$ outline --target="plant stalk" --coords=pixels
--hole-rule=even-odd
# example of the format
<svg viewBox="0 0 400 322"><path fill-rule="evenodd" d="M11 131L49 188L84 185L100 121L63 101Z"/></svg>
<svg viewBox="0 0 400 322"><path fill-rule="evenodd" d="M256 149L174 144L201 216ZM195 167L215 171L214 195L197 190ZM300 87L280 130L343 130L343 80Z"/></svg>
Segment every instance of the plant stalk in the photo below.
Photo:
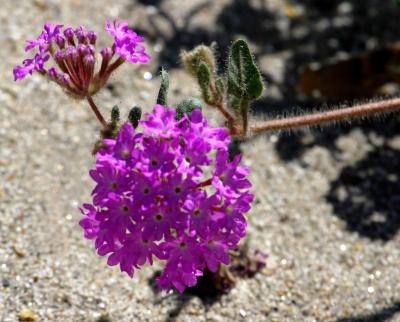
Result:
<svg viewBox="0 0 400 322"><path fill-rule="evenodd" d="M103 128L107 128L107 123L93 100L93 98L89 95L87 95L86 98L88 102L100 123L105 127Z"/></svg>
<svg viewBox="0 0 400 322"><path fill-rule="evenodd" d="M391 112L400 108L400 97L376 102L363 104L336 110L320 112L306 115L267 121L257 124L251 127L251 133L257 134L264 132L282 130L322 124L330 122L343 120L366 116L377 113L387 112ZM244 135L243 132L238 135Z"/></svg>

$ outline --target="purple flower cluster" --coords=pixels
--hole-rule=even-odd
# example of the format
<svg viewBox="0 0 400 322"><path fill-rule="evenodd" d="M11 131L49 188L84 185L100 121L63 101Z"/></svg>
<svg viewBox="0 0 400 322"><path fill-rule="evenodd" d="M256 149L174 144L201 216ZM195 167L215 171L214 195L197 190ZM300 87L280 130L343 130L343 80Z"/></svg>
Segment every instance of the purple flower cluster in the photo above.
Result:
<svg viewBox="0 0 400 322"><path fill-rule="evenodd" d="M249 169L239 164L241 158L237 156L229 163L227 147L231 139L224 128L210 128L200 110L194 110L189 120L186 115L178 121L175 120L175 109L169 109L160 105L155 105L153 113L146 113L146 119L141 121L142 133L137 133L129 122L122 126L116 139L108 139L104 141L105 147L96 154L96 167L89 172L96 184L93 193L93 204L84 204L81 210L85 217L79 222L85 232L86 238L95 240L95 246L99 255L108 255L108 265L117 265L131 277L136 269L148 262L152 265L153 257L166 261L162 275L156 280L159 288L168 290L173 286L180 292L196 284L198 277L202 275L205 268L213 272L217 271L220 263L229 264L229 250L237 249L238 243L246 234L246 221L245 214L249 211L253 196L249 191L251 184L246 178Z"/></svg>
<svg viewBox="0 0 400 322"><path fill-rule="evenodd" d="M64 25L45 24L44 29L37 39L27 41L26 52L35 51L34 57L25 59L21 66L16 66L13 71L15 80L20 80L36 71L65 88L68 93L81 98L96 93L106 82L113 71L125 61L137 63L146 63L151 59L146 53L143 44L143 38L137 35L133 30L129 29L126 22L117 23L115 19L112 26L108 20L106 30L114 36L114 43L111 47L107 47L100 50L102 60L97 72L95 74L97 34L93 31L88 31L82 26L77 28L67 27L63 29ZM51 57L56 64L48 69L44 66ZM115 54L119 56L113 60Z"/></svg>
<svg viewBox="0 0 400 322"><path fill-rule="evenodd" d="M122 22L118 24L116 20L114 20L112 25L110 21L107 22L106 30L114 37L115 52L123 58L131 62L136 63L147 63L150 58L145 52L145 47L141 44L144 40L142 36L137 35L133 30L129 29L127 22Z"/></svg>

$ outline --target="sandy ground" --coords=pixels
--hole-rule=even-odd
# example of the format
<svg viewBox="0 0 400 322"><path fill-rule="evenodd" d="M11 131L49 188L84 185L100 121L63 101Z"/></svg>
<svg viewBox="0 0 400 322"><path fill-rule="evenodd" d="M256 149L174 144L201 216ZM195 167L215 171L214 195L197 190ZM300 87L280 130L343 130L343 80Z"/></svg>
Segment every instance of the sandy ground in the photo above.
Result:
<svg viewBox="0 0 400 322"><path fill-rule="evenodd" d="M178 66L177 47L191 47L202 41L217 40L223 49L235 37L244 36L252 42L269 85L268 95L257 107L256 111L265 110L268 104L278 107L299 100L293 89L293 72L300 57L307 61L339 51L350 52L370 40L370 47L396 38L392 25L396 9L390 5L380 7L381 12L372 12L378 1L366 1L372 7L365 10L358 5L340 1L329 7L327 1L295 1L297 13L305 16L310 9L311 18L292 23L282 1L255 1L248 4L238 1L162 1L0 0L0 45L0 322L17 322L22 311L30 310L41 321L69 322L74 321L318 321L347 322L400 321L400 190L398 174L400 167L400 136L394 115L373 125L328 129L316 134L302 133L280 136L260 136L242 144L245 164L249 165L256 198L249 219L249 240L251 250L259 249L269 254L268 266L254 278L241 280L230 293L214 299L201 299L195 296L154 294L149 282L157 267L142 269L131 279L114 268L107 267L105 261L94 253L92 244L84 239L78 223L81 216L77 207L89 199L93 186L87 171L94 164L90 150L97 137L99 127L86 104L73 101L65 96L60 89L36 75L18 83L13 82L11 68L22 61L24 40L36 36L46 20L75 26L83 24L100 32L106 19L114 16L126 20L147 36L149 48L154 58L151 65L138 67L126 65L111 79L110 86L94 98L105 112L118 103L125 114L134 104L149 110L155 100L159 80L156 76L160 64L171 67L171 101L176 102L187 95L197 95L195 84ZM353 43L347 30L338 31L336 46L311 45L309 33L324 25L324 20L332 24L326 35L327 44L337 28L352 26L361 30ZM388 19L376 20L374 29L368 19L387 13ZM145 71L155 76L150 80L143 79ZM322 32L314 37L319 42L323 40ZM213 123L219 123L214 114L210 114ZM355 21L352 12L362 15ZM108 40L103 33L102 44ZM317 14L320 20L310 19Z"/></svg>

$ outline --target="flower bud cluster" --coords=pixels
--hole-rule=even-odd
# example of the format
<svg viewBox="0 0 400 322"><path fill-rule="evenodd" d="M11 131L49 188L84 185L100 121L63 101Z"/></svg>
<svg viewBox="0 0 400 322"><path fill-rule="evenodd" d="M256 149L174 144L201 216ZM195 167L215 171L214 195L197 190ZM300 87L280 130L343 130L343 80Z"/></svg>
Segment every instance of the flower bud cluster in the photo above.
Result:
<svg viewBox="0 0 400 322"><path fill-rule="evenodd" d="M105 147L96 154L96 167L89 172L96 184L92 193L93 199L92 203L83 205L81 210L85 217L79 222L84 230L86 238L94 240L98 254L102 256L108 255L108 265L117 265L130 276L148 261L151 265L154 257L166 262L162 275L157 280L159 288L169 290L172 286L182 293L186 287L194 286L206 268L213 272L217 271L220 264L228 264L230 260L228 251L237 249L239 241L246 235L246 221L245 214L249 211L253 195L248 191L252 184L247 180L248 168L239 165L240 156L236 156L231 163L228 159L228 146L230 139L225 128L210 128L200 110L194 110L190 118L186 114L177 122L175 110L156 104L153 113L146 113L146 119L139 122L142 132L136 134L134 127L128 122L122 126L116 139L106 139L104 143Z"/></svg>
<svg viewBox="0 0 400 322"><path fill-rule="evenodd" d="M118 24L115 19L112 26L108 20L106 30L115 38L112 47L107 47L100 50L102 61L96 73L96 48L97 34L93 31L86 31L85 27L81 26L77 28L67 27L63 29L64 25L57 25L46 23L43 31L37 39L27 41L26 52L37 51L33 59L25 59L22 66L15 66L14 75L15 80L22 79L35 71L40 73L61 86L70 94L76 97L81 98L94 94L102 88L113 71L125 61L137 63L146 63L150 60L142 43L144 39L136 34L133 30L129 29L126 21ZM48 69L44 66L51 57L55 64ZM118 56L113 61L114 55Z"/></svg>

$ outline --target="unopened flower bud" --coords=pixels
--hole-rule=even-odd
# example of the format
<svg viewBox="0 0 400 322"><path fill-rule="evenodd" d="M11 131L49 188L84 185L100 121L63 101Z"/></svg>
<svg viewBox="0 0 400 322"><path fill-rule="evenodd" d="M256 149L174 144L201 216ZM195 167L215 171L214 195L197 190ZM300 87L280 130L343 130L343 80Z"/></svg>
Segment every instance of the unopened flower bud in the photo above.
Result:
<svg viewBox="0 0 400 322"><path fill-rule="evenodd" d="M64 60L65 56L64 52L60 50L61 51L57 51L54 56L55 61L59 63L60 62Z"/></svg>
<svg viewBox="0 0 400 322"><path fill-rule="evenodd" d="M70 46L66 49L65 53L65 56L69 59L73 61L75 61L78 57L78 53L75 47L71 46Z"/></svg>
<svg viewBox="0 0 400 322"><path fill-rule="evenodd" d="M87 66L93 66L95 62L95 59L93 55L89 54L88 54L84 56L83 61L84 65Z"/></svg>
<svg viewBox="0 0 400 322"><path fill-rule="evenodd" d="M82 55L82 57L86 55L86 45L84 44L78 44L77 49L78 52L81 57Z"/></svg>
<svg viewBox="0 0 400 322"><path fill-rule="evenodd" d="M97 38L97 34L93 31L89 31L87 34L87 38L89 39L90 44L94 45L96 42Z"/></svg>
<svg viewBox="0 0 400 322"><path fill-rule="evenodd" d="M59 79L62 83L67 84L70 82L70 77L69 75L64 73L64 74L59 75Z"/></svg>
<svg viewBox="0 0 400 322"><path fill-rule="evenodd" d="M60 34L57 34L55 37L55 41L57 45L60 49L64 49L65 45L65 42L66 40L64 36Z"/></svg>
<svg viewBox="0 0 400 322"><path fill-rule="evenodd" d="M95 55L95 47L92 45L86 45L85 52L85 54Z"/></svg>
<svg viewBox="0 0 400 322"><path fill-rule="evenodd" d="M55 68L53 67L52 67L48 69L47 74L50 78L54 79L58 77L58 74Z"/></svg>
<svg viewBox="0 0 400 322"><path fill-rule="evenodd" d="M100 53L104 59L110 59L112 55L112 49L108 47L104 48L100 51Z"/></svg>
<svg viewBox="0 0 400 322"><path fill-rule="evenodd" d="M134 106L130 111L128 116L128 120L130 121L134 128L136 128L138 125L141 118L142 112L141 108L137 106Z"/></svg>
<svg viewBox="0 0 400 322"><path fill-rule="evenodd" d="M120 120L120 113L119 108L116 104L115 107L114 105L111 111L111 120L114 122L119 122Z"/></svg>
<svg viewBox="0 0 400 322"><path fill-rule="evenodd" d="M74 32L73 28L69 27L64 30L64 35L70 44L73 44L74 42Z"/></svg>
<svg viewBox="0 0 400 322"><path fill-rule="evenodd" d="M213 47L209 47L204 45L200 45L195 48L191 51L187 52L188 51L182 51L181 56L182 61L186 69L192 76L197 77L198 69L202 61L207 65L211 72L215 72L215 60Z"/></svg>
<svg viewBox="0 0 400 322"><path fill-rule="evenodd" d="M87 35L86 31L85 31L83 26L81 26L76 29L75 30L75 34L77 38L79 43L86 43L87 41Z"/></svg>

